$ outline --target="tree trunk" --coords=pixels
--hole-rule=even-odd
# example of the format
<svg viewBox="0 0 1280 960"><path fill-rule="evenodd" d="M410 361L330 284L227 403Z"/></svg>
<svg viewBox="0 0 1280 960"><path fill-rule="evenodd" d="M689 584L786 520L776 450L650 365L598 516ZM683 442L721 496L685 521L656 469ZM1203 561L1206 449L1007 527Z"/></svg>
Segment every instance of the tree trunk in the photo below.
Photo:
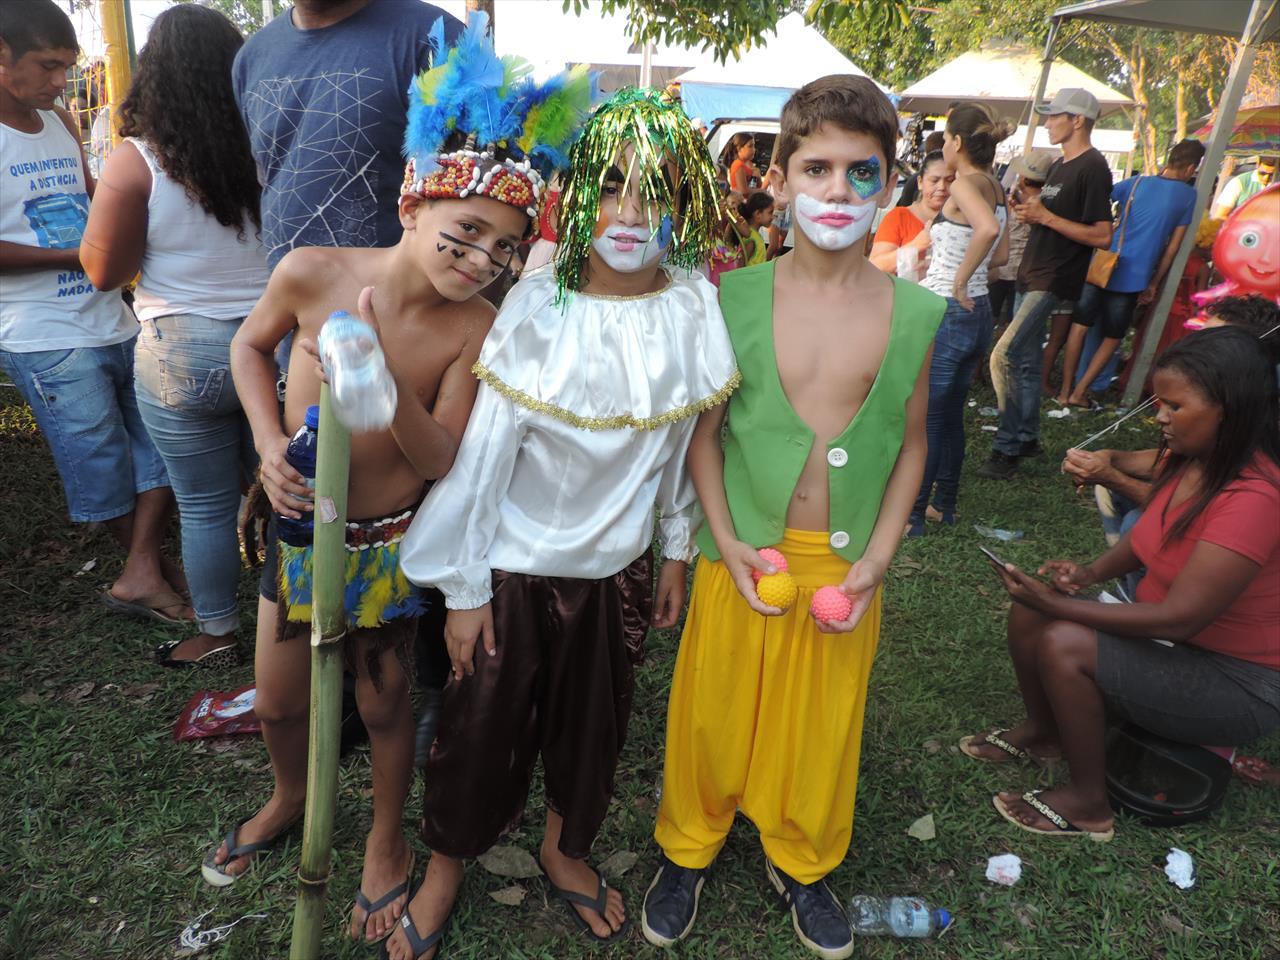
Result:
<svg viewBox="0 0 1280 960"><path fill-rule="evenodd" d="M298 873L299 883L290 953L291 960L315 960L331 953L321 951L326 890L330 872L333 826L337 799L343 651L346 622L344 607L346 554L345 535L350 452L350 433L333 415L328 384L321 388L314 522L311 681L307 785L302 848Z"/></svg>
<svg viewBox="0 0 1280 960"><path fill-rule="evenodd" d="M495 28L495 17L494 0L466 0L465 6L467 23L471 21L473 13L482 12L488 15L489 21L489 33L493 37Z"/></svg>
<svg viewBox="0 0 1280 960"><path fill-rule="evenodd" d="M1186 105L1186 88L1184 68L1180 64L1176 73L1175 104L1175 113L1176 123L1174 135L1174 144L1186 139L1187 129L1188 113Z"/></svg>

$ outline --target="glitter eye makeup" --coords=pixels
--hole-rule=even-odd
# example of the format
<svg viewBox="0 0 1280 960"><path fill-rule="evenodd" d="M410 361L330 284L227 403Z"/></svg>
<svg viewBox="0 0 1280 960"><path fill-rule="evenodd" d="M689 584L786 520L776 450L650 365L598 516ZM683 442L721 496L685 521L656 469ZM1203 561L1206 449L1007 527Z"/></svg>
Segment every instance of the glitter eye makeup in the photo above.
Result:
<svg viewBox="0 0 1280 960"><path fill-rule="evenodd" d="M514 250L509 254L505 262L496 259L489 250L479 245L463 240L441 230L438 235L454 248L450 251L455 259L461 259L464 255L464 249L473 249L483 252L495 269L494 276L508 268L515 254ZM442 253L447 248L442 244L437 244L437 250Z"/></svg>
<svg viewBox="0 0 1280 960"><path fill-rule="evenodd" d="M846 175L849 181L861 199L866 200L882 190L883 184L879 160L875 156L865 160L856 162L849 167Z"/></svg>

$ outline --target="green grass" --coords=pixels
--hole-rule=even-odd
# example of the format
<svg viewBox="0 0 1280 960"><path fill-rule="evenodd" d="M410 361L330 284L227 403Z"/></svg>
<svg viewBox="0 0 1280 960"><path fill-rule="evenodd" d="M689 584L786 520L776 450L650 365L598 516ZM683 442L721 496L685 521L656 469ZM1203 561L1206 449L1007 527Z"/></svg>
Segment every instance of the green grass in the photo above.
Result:
<svg viewBox="0 0 1280 960"><path fill-rule="evenodd" d="M950 908L958 919L946 937L931 941L865 940L856 955L877 958L1261 958L1280 955L1280 796L1236 783L1211 821L1177 830L1155 830L1121 819L1112 845L1043 840L1018 832L998 818L988 803L994 790L1036 785L1035 771L979 765L957 753L956 739L989 723L1019 720L1018 702L1003 642L1004 594L979 552L971 523L1026 530L1027 540L1000 550L1027 567L1049 556L1091 557L1103 544L1090 498L1077 498L1057 472L1057 452L1104 421L1088 416L1045 421L1046 454L1012 484L980 481L970 475L990 447L974 410L960 527L905 544L889 577L884 628L870 694L852 849L831 881L838 894L911 892ZM249 666L228 674L174 673L150 665L150 649L173 632L108 614L93 601L120 564L105 532L67 524L58 480L28 411L8 385L0 386L0 475L5 507L0 516L0 784L0 958L170 958L177 933L194 916L212 908L212 923L264 911L268 920L245 923L208 955L227 960L286 957L295 884L296 837L229 890L215 891L200 879L198 862L224 826L254 810L270 791L270 771L261 741L175 745L171 731L180 708L200 688L230 689L252 680ZM651 637L612 812L596 844L596 859L631 850L641 858L619 883L635 918L657 856L651 839L662 756L665 701L678 634L669 630ZM510 881L470 869L445 955L455 958L659 957L637 934L609 950L590 950L540 881L521 881L529 896L517 907L501 906L486 895ZM760 850L749 824L739 822L717 864L693 935L670 955L681 958L805 958L764 880ZM343 763L325 957L373 957L343 937L344 916L359 879L359 855L369 818L367 752ZM1170 885L1160 868L1170 845L1188 850L1198 863L1199 883L1185 893ZM1011 889L984 880L987 857L1009 850L1024 859L1024 879ZM542 809L535 794L526 825L506 841L535 851ZM928 811L937 820L937 840L922 843L905 835L909 824ZM1125 425L1118 445L1141 447L1153 430ZM405 829L413 833L421 796L416 787L406 810ZM1280 762L1280 739L1272 738L1253 751ZM244 611L252 616L253 579L245 574Z"/></svg>

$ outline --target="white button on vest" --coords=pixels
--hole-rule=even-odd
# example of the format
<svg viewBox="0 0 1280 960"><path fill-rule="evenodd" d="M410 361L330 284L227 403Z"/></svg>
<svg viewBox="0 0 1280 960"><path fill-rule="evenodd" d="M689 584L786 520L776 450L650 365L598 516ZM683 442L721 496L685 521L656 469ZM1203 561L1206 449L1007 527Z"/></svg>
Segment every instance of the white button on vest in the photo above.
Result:
<svg viewBox="0 0 1280 960"><path fill-rule="evenodd" d="M840 468L847 464L848 460L848 454L844 449L836 447L831 449L828 453L827 457L829 464L833 467Z"/></svg>
<svg viewBox="0 0 1280 960"><path fill-rule="evenodd" d="M849 533L842 531L836 531L830 535L829 541L831 546L836 549L842 549L848 545L850 541Z"/></svg>

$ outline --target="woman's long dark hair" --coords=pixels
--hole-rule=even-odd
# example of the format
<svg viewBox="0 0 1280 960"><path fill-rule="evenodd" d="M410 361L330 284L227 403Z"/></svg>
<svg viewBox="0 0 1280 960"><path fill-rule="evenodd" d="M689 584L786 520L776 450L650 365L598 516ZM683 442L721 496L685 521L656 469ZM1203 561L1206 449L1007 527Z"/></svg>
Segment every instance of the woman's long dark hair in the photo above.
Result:
<svg viewBox="0 0 1280 960"><path fill-rule="evenodd" d="M120 108L122 136L136 137L148 143L166 174L184 187L188 194L222 225L245 231L247 218L260 229L260 188L246 130L233 95L231 69L244 38L223 14L193 3L170 8L157 17L138 59L135 77Z"/></svg>
<svg viewBox="0 0 1280 960"><path fill-rule="evenodd" d="M747 132L740 132L733 135L722 150L721 157L721 162L727 170L731 168L734 161L738 159L737 155L739 150L754 140L754 134Z"/></svg>
<svg viewBox="0 0 1280 960"><path fill-rule="evenodd" d="M1212 451L1205 460L1202 479L1190 507L1182 513L1165 538L1167 543L1183 535L1219 493L1238 476L1259 454L1280 465L1280 409L1277 404L1277 374L1262 344L1254 335L1226 326L1199 331L1173 344L1158 358L1155 369L1178 372L1211 403L1220 408L1222 416ZM1163 441L1157 461L1161 463L1148 500L1148 504L1179 475L1189 458L1166 450Z"/></svg>

